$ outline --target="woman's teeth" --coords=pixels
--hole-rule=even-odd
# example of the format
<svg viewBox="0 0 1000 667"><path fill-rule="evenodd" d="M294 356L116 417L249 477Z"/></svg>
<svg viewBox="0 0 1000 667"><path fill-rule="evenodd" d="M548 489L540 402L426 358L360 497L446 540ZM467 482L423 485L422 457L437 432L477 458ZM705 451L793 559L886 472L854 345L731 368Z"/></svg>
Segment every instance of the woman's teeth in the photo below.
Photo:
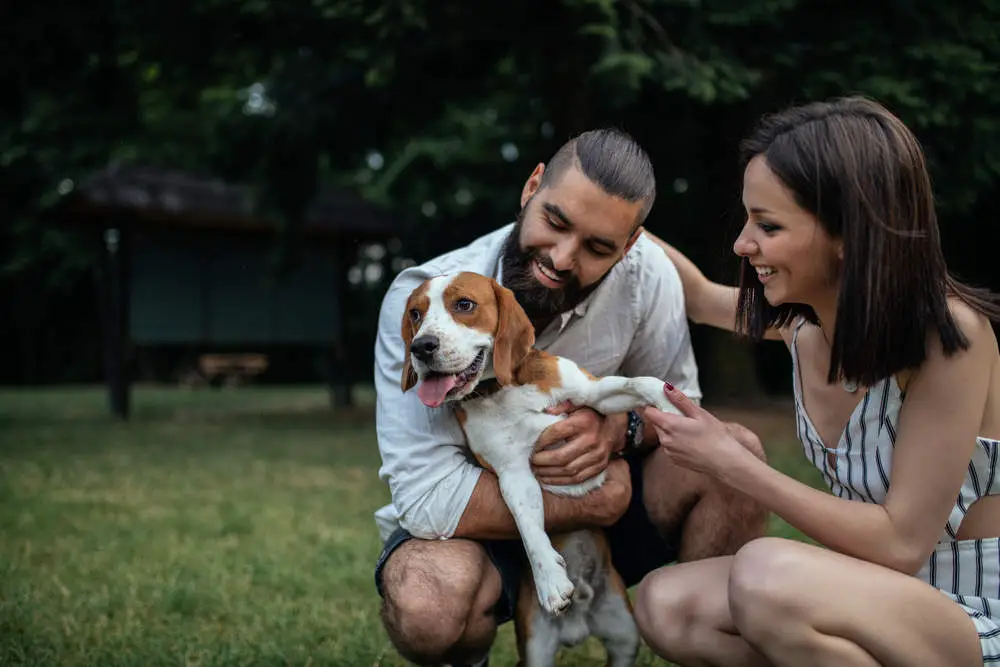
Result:
<svg viewBox="0 0 1000 667"><path fill-rule="evenodd" d="M756 271L759 277L765 277L775 274L776 270L770 267L756 267Z"/></svg>

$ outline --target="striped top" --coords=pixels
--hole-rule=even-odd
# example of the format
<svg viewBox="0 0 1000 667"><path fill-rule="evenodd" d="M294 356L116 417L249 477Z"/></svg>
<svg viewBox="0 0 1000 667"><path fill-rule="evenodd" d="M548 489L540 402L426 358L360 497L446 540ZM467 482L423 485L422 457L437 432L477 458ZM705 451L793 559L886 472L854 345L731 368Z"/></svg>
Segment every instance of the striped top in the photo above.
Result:
<svg viewBox="0 0 1000 667"><path fill-rule="evenodd" d="M899 412L905 397L894 377L889 377L870 387L851 415L835 447L826 447L804 408L796 338L804 320L795 327L790 348L793 362L793 380L797 433L807 457L820 472L833 494L845 499L882 504L889 488ZM991 615L991 611L1000 617L1000 539L955 541L956 536L967 511L974 501L984 496L1000 494L1000 476L998 472L1000 441L979 436L966 475L947 522L942 529L937 548L918 576L932 585L959 598L973 596L989 598L984 604L973 605ZM989 600L996 602L995 609L990 609Z"/></svg>

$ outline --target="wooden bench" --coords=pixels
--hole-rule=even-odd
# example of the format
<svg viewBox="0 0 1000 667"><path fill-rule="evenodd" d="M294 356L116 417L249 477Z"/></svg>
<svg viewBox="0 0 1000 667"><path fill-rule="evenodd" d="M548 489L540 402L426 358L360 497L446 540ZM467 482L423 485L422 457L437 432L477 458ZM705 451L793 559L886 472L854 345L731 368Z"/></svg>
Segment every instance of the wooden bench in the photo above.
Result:
<svg viewBox="0 0 1000 667"><path fill-rule="evenodd" d="M268 367L269 363L266 355L253 353L215 353L201 355L198 360L198 367L201 374L209 384L214 384L217 379L221 377L227 386L233 386L245 383L247 379L263 373Z"/></svg>

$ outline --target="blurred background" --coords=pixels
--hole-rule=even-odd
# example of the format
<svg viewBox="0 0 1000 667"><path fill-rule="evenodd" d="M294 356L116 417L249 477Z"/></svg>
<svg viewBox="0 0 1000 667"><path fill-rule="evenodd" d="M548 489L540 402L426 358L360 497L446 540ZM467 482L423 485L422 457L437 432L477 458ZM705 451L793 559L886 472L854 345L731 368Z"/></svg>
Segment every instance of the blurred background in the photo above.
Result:
<svg viewBox="0 0 1000 667"><path fill-rule="evenodd" d="M524 179L567 139L588 128L615 125L632 133L654 159L659 195L646 226L689 255L712 278L735 283L737 265L730 248L742 221L737 144L760 114L805 101L861 93L883 102L916 132L930 160L948 265L966 281L1000 290L995 258L1000 234L1000 1L879 0L846 4L821 0L393 0L38 1L0 4L0 567L0 665L402 665L381 628L371 570L381 548L371 513L390 499L379 478L371 384L374 336L381 297L397 272L514 220ZM773 466L811 484L823 485L795 441L788 354L780 343L746 344L696 325L692 331L708 406L760 433ZM602 664L600 648L591 643L569 652L563 667ZM503 627L490 664L513 664L514 637ZM771 534L804 538L775 516ZM662 665L644 648L640 666Z"/></svg>
<svg viewBox="0 0 1000 667"><path fill-rule="evenodd" d="M329 383L334 401L350 403L354 388L370 382L374 328L380 297L396 272L511 221L525 177L571 136L588 128L614 124L634 134L654 158L660 193L647 227L687 252L716 279L735 279L731 244L741 219L736 144L759 114L799 102L855 92L874 96L903 118L922 139L932 167L949 261L955 272L974 282L1000 288L993 265L1000 197L1000 29L998 3L876 2L847 7L840 3L787 0L555 0L505 3L223 0L127 3L101 0L84 5L67 2L16 3L1 11L5 109L0 117L0 304L0 383L11 385L118 382L188 383L232 381ZM706 389L719 400L788 391L787 354L768 345L751 348L695 328Z"/></svg>

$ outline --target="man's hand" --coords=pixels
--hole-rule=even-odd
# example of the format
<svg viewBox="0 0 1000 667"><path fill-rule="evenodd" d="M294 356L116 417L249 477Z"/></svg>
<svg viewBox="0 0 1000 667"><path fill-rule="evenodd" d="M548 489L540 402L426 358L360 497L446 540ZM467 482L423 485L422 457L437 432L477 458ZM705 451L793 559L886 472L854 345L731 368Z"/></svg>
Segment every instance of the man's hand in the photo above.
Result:
<svg viewBox="0 0 1000 667"><path fill-rule="evenodd" d="M597 489L588 495L594 496L594 502L591 508L594 514L591 518L594 525L605 527L610 526L617 522L628 509L632 497L631 477L629 465L625 460L613 460L607 465L605 482Z"/></svg>
<svg viewBox="0 0 1000 667"><path fill-rule="evenodd" d="M570 408L570 413L566 418L547 428L539 437L531 460L534 472L540 483L552 485L578 484L596 475L607 468L610 456L623 442L628 417L624 414L605 416L589 408Z"/></svg>

